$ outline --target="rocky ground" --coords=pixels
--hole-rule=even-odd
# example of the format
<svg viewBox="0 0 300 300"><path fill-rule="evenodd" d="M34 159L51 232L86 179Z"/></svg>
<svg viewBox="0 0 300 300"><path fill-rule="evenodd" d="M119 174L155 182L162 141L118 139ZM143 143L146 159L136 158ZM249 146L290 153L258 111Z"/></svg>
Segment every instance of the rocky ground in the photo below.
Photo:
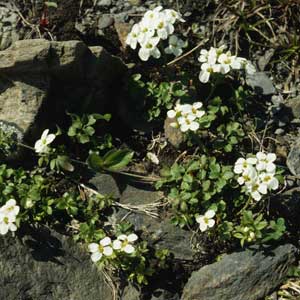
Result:
<svg viewBox="0 0 300 300"><path fill-rule="evenodd" d="M177 1L105 0L57 1L58 8L46 7L43 0L0 1L0 127L16 132L19 141L31 144L38 138L41 130L55 124L65 126L64 111L113 113L112 123L108 128L120 145L126 145L137 151L136 163L129 170L145 172L157 176L157 167L138 159L145 156L145 150L153 140L154 133L159 135L157 143L169 145L162 151L161 159L168 163L180 155L181 136L178 132L163 126L142 121L127 96L128 78L134 66L143 73L152 72L149 76L161 76L154 66L142 67L136 56L125 47L125 39L133 23L148 9L159 4L179 10L187 21L182 30L192 41L198 38L209 39L212 43L221 37L224 43L230 43L235 39L228 28L219 29L212 35L216 20L228 17L221 9L222 1L204 0ZM231 249L229 254L223 249L214 249L209 240L206 247L195 243L192 231L171 225L169 216L163 212L158 219L139 213L118 209L110 217L115 223L126 218L150 245L169 249L172 254L172 266L153 279L147 287L121 286L117 292L121 300L228 300L275 300L300 299L300 288L298 284L284 299L278 292L279 287L286 282L290 267L298 264L299 251L300 175L300 114L299 39L290 49L291 54L283 61L280 47L270 46L265 41L250 47L242 41L238 51L253 60L259 72L247 78L247 83L255 92L259 101L266 101L265 109L268 113L268 126L272 127L271 138L276 141L274 150L287 172L284 189L276 198L269 212L285 217L289 230L289 236L279 244L264 249L252 247L246 250ZM40 228L23 228L17 239L9 237L0 237L2 281L0 299L75 299L115 299L112 286L92 264L83 248L70 239L66 231L50 229L45 225ZM164 196L148 184L144 184L128 181L122 177L94 173L89 179L89 184L103 194L113 194L124 205L147 205L158 201ZM282 38L285 42L293 33L282 30L283 22L279 24L274 35L274 46ZM8 159L14 163L28 157L22 165L30 166L30 153L20 151ZM300 4L291 0L294 16L300 16ZM294 34L299 36L299 27L291 22L286 24L290 30L298 29ZM196 67L187 59L186 64L190 72L194 72ZM199 24L192 34L191 24Z"/></svg>

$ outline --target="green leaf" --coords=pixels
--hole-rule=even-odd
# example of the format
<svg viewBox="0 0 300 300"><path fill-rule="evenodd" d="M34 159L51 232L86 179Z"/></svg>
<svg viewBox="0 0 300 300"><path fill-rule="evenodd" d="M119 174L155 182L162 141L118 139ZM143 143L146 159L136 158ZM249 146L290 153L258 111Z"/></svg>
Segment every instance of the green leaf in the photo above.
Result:
<svg viewBox="0 0 300 300"><path fill-rule="evenodd" d="M88 166L95 171L97 171L98 172L103 170L103 160L100 156L95 153L91 153L93 154L90 154L87 160Z"/></svg>
<svg viewBox="0 0 300 300"><path fill-rule="evenodd" d="M82 144L84 144L90 141L90 139L88 135L84 134L80 134L79 137L79 142Z"/></svg>
<svg viewBox="0 0 300 300"><path fill-rule="evenodd" d="M105 154L103 158L103 167L108 170L115 171L119 170L127 166L132 159L134 152L129 150L123 149L119 150L112 150Z"/></svg>
<svg viewBox="0 0 300 300"><path fill-rule="evenodd" d="M57 158L57 162L60 167L64 170L71 172L75 171L74 170L74 166L71 164L68 156L58 156Z"/></svg>
<svg viewBox="0 0 300 300"><path fill-rule="evenodd" d="M56 2L48 1L44 2L44 3L47 7L58 8L58 6Z"/></svg>

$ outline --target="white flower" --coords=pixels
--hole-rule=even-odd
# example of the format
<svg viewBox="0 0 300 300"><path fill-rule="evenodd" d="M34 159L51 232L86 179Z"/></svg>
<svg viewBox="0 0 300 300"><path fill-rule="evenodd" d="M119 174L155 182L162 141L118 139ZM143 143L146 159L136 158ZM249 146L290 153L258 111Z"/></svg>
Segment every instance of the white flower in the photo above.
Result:
<svg viewBox="0 0 300 300"><path fill-rule="evenodd" d="M144 44L148 42L147 41L155 35L155 30L151 27L144 21L143 21L139 23L140 31L138 37L138 41L140 44Z"/></svg>
<svg viewBox="0 0 300 300"><path fill-rule="evenodd" d="M279 183L277 179L274 175L274 173L264 173L266 172L259 174L260 181L261 179L261 184L262 184L266 185L268 189L274 190L278 189L279 185Z"/></svg>
<svg viewBox="0 0 300 300"><path fill-rule="evenodd" d="M180 126L180 130L183 132L187 132L189 130L193 131L197 131L199 128L199 123L195 121L194 121L196 117L193 115L189 115L185 117L180 117L178 118L178 122Z"/></svg>
<svg viewBox="0 0 300 300"><path fill-rule="evenodd" d="M180 103L176 103L176 105L174 109L173 110L169 110L167 113L167 116L170 118L174 118L181 113L182 107L182 105Z"/></svg>
<svg viewBox="0 0 300 300"><path fill-rule="evenodd" d="M176 36L175 35L171 35L169 38L169 46L165 48L165 53L168 54L172 54L176 56L176 57L181 55L183 51L182 49L185 45L184 41L180 39Z"/></svg>
<svg viewBox="0 0 300 300"><path fill-rule="evenodd" d="M128 236L124 234L118 236L116 240L113 241L113 249L122 251L128 254L130 254L134 252L135 250L134 246L132 245L138 238L136 234L132 233L133 234L129 234Z"/></svg>
<svg viewBox="0 0 300 300"><path fill-rule="evenodd" d="M168 38L168 36L174 32L174 26L165 19L163 15L157 20L156 19L156 24L155 28L157 31L157 36L162 39L164 40Z"/></svg>
<svg viewBox="0 0 300 300"><path fill-rule="evenodd" d="M0 214L0 234L3 235L7 234L9 230L13 232L17 230L17 228L15 224L14 223L16 220L16 215L8 214L6 214L2 212Z"/></svg>
<svg viewBox="0 0 300 300"><path fill-rule="evenodd" d="M149 39L148 40L148 41L142 45L138 53L139 56L141 60L146 61L148 60L150 56L153 56L154 58L158 58L162 55L161 54L158 48L156 47L159 41L159 38L157 37L153 37Z"/></svg>
<svg viewBox="0 0 300 300"><path fill-rule="evenodd" d="M139 24L134 24L132 28L130 33L128 35L126 39L126 44L130 46L132 49L136 49L138 42L138 40L140 32L140 28Z"/></svg>
<svg viewBox="0 0 300 300"><path fill-rule="evenodd" d="M258 161L256 165L256 167L258 171L262 171L266 170L268 173L272 173L275 172L276 168L276 165L273 163L276 159L276 154L274 153L270 153L266 154L262 152L258 152L256 155Z"/></svg>
<svg viewBox="0 0 300 300"><path fill-rule="evenodd" d="M191 114L195 116L196 118L200 118L206 113L202 110L199 109L203 106L202 102L194 102L191 108Z"/></svg>
<svg viewBox="0 0 300 300"><path fill-rule="evenodd" d="M162 14L161 15L162 6L158 6L152 10L150 10L145 13L143 18L141 22L142 22L149 27L149 28L154 29L156 21L160 18Z"/></svg>
<svg viewBox="0 0 300 300"><path fill-rule="evenodd" d="M212 228L215 224L215 220L213 218L215 215L215 211L213 210L209 210L203 215L201 215L196 218L196 222L200 224L200 230L203 232L207 230L208 228Z"/></svg>
<svg viewBox="0 0 300 300"><path fill-rule="evenodd" d="M239 158L236 162L234 168L234 173L239 174L241 174L249 168L256 164L257 160L256 158L249 158L245 159L243 158Z"/></svg>
<svg viewBox="0 0 300 300"><path fill-rule="evenodd" d="M170 22L172 24L174 24L177 20L181 22L185 22L186 21L182 18L181 14L176 11L172 9L165 9L163 13L165 14L166 20Z"/></svg>
<svg viewBox="0 0 300 300"><path fill-rule="evenodd" d="M44 130L40 139L36 141L34 148L35 148L36 153L47 153L48 149L48 145L52 143L55 138L55 134L48 134L49 130L50 129L45 129L47 130Z"/></svg>
<svg viewBox="0 0 300 300"><path fill-rule="evenodd" d="M220 69L220 70L222 74L226 74L232 69L239 69L241 68L241 64L239 60L235 58L237 57L236 56L232 56L229 50L227 53L222 53L218 58L218 62L221 64Z"/></svg>
<svg viewBox="0 0 300 300"><path fill-rule="evenodd" d="M199 62L206 63L212 65L216 64L217 60L217 49L212 47L211 47L209 51L205 50L207 49L202 49L200 52L200 57L198 58Z"/></svg>
<svg viewBox="0 0 300 300"><path fill-rule="evenodd" d="M254 200L258 201L261 200L262 196L263 195L267 194L267 186L263 184L257 179L257 180L250 185L247 185L248 191Z"/></svg>
<svg viewBox="0 0 300 300"><path fill-rule="evenodd" d="M211 74L214 73L219 73L220 71L220 65L215 64L203 63L201 66L201 70L199 76L199 78L200 82L205 83L207 83L209 80Z"/></svg>
<svg viewBox="0 0 300 300"><path fill-rule="evenodd" d="M11 199L7 201L5 205L3 205L0 209L0 213L7 215L15 216L19 214L20 208L17 204L16 206L16 201L15 199Z"/></svg>
<svg viewBox="0 0 300 300"><path fill-rule="evenodd" d="M91 253L92 253L91 258L93 262L97 262L98 261L104 256L110 256L113 254L113 250L111 246L111 240L109 237L105 237L98 243L92 243L88 245L88 248Z"/></svg>
<svg viewBox="0 0 300 300"><path fill-rule="evenodd" d="M159 160L156 154L152 153L153 152L148 152L147 154L147 158L153 163L157 165L159 164Z"/></svg>
<svg viewBox="0 0 300 300"><path fill-rule="evenodd" d="M249 185L251 185L256 181L257 177L257 173L253 166L248 166L248 168L244 170L242 174L237 180L240 185L242 185L244 184L248 186Z"/></svg>

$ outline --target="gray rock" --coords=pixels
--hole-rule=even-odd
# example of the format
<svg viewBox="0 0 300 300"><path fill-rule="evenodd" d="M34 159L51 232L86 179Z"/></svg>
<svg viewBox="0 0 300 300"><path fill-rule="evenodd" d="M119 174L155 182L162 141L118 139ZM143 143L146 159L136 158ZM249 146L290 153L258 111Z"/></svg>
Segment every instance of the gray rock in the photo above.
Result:
<svg viewBox="0 0 300 300"><path fill-rule="evenodd" d="M293 232L299 230L300 226L300 221L299 217L300 213L300 187L295 187L289 189L278 195L270 202L270 210L272 214L278 214L284 218L289 230ZM286 180L291 182L290 186L294 186L295 182L293 179L292 183L290 178Z"/></svg>
<svg viewBox="0 0 300 300"><path fill-rule="evenodd" d="M191 233L173 225L168 218L156 219L142 213L129 213L129 211L121 208L114 217L118 220L125 219L133 224L136 231L142 232L142 238L148 241L150 245L156 246L159 248L169 249L174 255L175 259L186 261L192 261L194 253L191 246ZM142 205L154 203L158 201L162 198L162 194L159 192L147 189L144 187L139 187L127 184L126 179L109 179L109 175L97 174L90 182L100 193L107 194L113 194L117 197L119 197L119 202L123 204L138 205Z"/></svg>
<svg viewBox="0 0 300 300"><path fill-rule="evenodd" d="M56 232L44 229L37 231L32 231L23 236L19 239L8 234L0 237L1 241L0 262L1 280L0 299L10 300L23 299L34 299L45 300L56 299L81 300L102 299L109 300L113 299L110 288L106 284L102 275L91 261L88 252L70 239Z"/></svg>
<svg viewBox="0 0 300 300"><path fill-rule="evenodd" d="M141 292L131 285L129 285L124 288L124 289L121 296L121 300L140 300L142 299Z"/></svg>
<svg viewBox="0 0 300 300"><path fill-rule="evenodd" d="M0 72L3 76L0 85L0 120L14 125L22 131L28 142L36 141L43 129L60 122L65 118L65 111L90 111L104 113L103 108L116 97L122 84L122 79L126 72L126 68L119 58L112 56L101 47L93 48L92 52L82 41L51 42L43 39L18 41L10 48L0 52Z"/></svg>
<svg viewBox="0 0 300 300"><path fill-rule="evenodd" d="M290 171L293 175L300 175L300 141L296 141L291 148L291 149L288 155L286 163Z"/></svg>
<svg viewBox="0 0 300 300"><path fill-rule="evenodd" d="M286 108L287 106L291 111L292 114L294 118L299 119L300 119L300 95L299 97L293 98L288 100L286 104Z"/></svg>
<svg viewBox="0 0 300 300"><path fill-rule="evenodd" d="M201 300L256 300L261 299L272 291L280 284L287 274L289 268L295 261L296 248L290 244L286 244L273 249L263 251L256 249L251 250L249 249L228 255L224 255L221 261L205 266L198 271L193 272L183 291L182 300L190 300L194 299Z"/></svg>
<svg viewBox="0 0 300 300"><path fill-rule="evenodd" d="M174 122L174 119L168 118L167 117L164 124L164 128L165 136L170 143L172 145L176 148L180 147L180 146L184 141L184 136L180 129L176 128L170 126L170 123Z"/></svg>
<svg viewBox="0 0 300 300"><path fill-rule="evenodd" d="M9 3L0 3L0 50L3 50L7 48L13 43L18 40L22 38L24 34L23 30L18 29L18 27L19 17L17 13L14 9L12 5L9 5Z"/></svg>
<svg viewBox="0 0 300 300"><path fill-rule="evenodd" d="M101 0L99 1L98 1L96 5L99 6L111 6L112 4L112 0Z"/></svg>
<svg viewBox="0 0 300 300"><path fill-rule="evenodd" d="M151 300L180 300L180 298L178 294L174 294L166 290L162 289L156 289L152 294Z"/></svg>
<svg viewBox="0 0 300 300"><path fill-rule="evenodd" d="M281 128L277 128L274 133L277 135L283 135L285 132L285 130Z"/></svg>
<svg viewBox="0 0 300 300"><path fill-rule="evenodd" d="M114 21L114 19L108 14L103 14L98 20L98 29L104 29L112 25Z"/></svg>
<svg viewBox="0 0 300 300"><path fill-rule="evenodd" d="M261 72L256 72L255 74L251 75L247 75L246 81L248 85L252 87L257 94L267 95L271 95L277 92L272 82L266 74L267 73Z"/></svg>
<svg viewBox="0 0 300 300"><path fill-rule="evenodd" d="M270 49L266 51L263 56L260 56L258 60L258 66L261 71L264 71L266 66L267 66L273 56L275 52L275 50L274 49Z"/></svg>

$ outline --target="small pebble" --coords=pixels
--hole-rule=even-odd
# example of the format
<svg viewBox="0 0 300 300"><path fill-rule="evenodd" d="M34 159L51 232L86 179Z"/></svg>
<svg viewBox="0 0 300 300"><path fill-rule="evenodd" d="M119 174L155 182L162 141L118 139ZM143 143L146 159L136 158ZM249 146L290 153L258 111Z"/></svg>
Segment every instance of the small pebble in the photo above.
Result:
<svg viewBox="0 0 300 300"><path fill-rule="evenodd" d="M285 132L285 130L281 128L279 128L275 130L275 134L278 135L283 135Z"/></svg>

